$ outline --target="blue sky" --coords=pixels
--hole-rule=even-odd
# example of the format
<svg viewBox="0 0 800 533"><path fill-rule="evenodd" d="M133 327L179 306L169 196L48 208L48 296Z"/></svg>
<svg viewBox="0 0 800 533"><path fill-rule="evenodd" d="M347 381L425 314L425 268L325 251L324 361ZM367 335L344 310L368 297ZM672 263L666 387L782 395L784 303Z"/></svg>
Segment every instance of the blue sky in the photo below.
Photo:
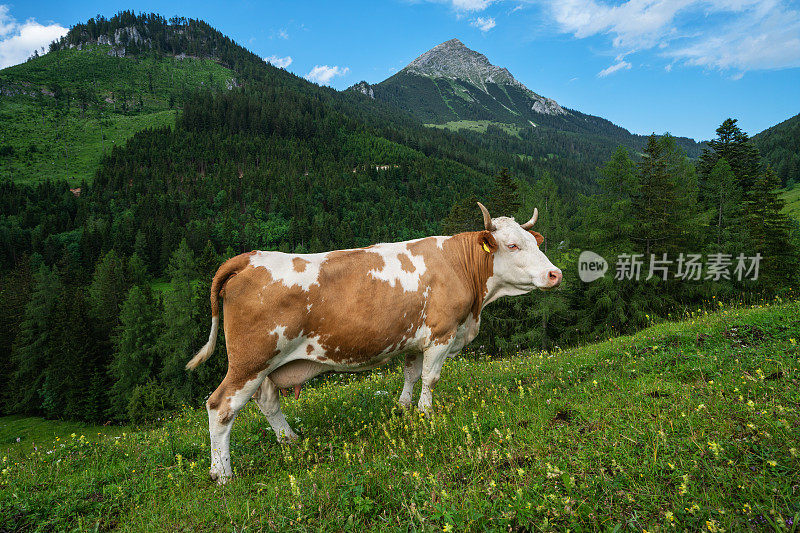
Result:
<svg viewBox="0 0 800 533"><path fill-rule="evenodd" d="M621 2L598 0L388 0L384 2L198 1L182 4L159 1L120 2L115 0L28 1L0 2L0 67L22 61L35 47L54 39L72 25L100 13L108 17L123 9L201 18L247 48L301 76L342 89L363 79L373 84L387 78L432 46L454 37L487 56L492 63L505 67L529 88L565 106L609 119L636 133L664 132L701 139L713 138L716 127L727 117L737 118L744 130L752 135L800 112L800 4L787 0L632 0Z"/></svg>

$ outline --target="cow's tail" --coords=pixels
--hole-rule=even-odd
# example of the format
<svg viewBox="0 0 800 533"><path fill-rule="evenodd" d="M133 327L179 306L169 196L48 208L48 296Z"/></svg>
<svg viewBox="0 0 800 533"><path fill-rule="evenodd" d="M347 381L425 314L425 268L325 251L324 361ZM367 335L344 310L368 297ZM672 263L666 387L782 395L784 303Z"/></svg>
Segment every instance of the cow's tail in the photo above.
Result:
<svg viewBox="0 0 800 533"><path fill-rule="evenodd" d="M212 317L210 334L207 342L186 365L186 370L193 370L211 356L214 351L219 328L219 294L222 287L227 280L245 267L249 262L249 256L252 254L242 254L230 259L221 265L213 279L210 292L210 298Z"/></svg>

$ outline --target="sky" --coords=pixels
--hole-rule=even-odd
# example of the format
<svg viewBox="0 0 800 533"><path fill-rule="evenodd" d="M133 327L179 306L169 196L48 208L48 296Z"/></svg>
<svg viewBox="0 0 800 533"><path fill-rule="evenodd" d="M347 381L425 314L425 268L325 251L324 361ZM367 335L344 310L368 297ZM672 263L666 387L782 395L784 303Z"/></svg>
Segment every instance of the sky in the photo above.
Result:
<svg viewBox="0 0 800 533"><path fill-rule="evenodd" d="M530 89L569 108L605 118L638 134L666 133L703 140L713 138L717 127L730 116L751 135L800 113L800 0L450 0L320 1L195 0L189 4L154 0L125 3L116 0L0 1L0 68L22 62L36 49L64 34L70 26L99 14L109 17L123 9L202 19L243 46L276 65L315 82L342 89L362 80L377 84L432 47L453 37L487 56L493 64L503 66Z"/></svg>

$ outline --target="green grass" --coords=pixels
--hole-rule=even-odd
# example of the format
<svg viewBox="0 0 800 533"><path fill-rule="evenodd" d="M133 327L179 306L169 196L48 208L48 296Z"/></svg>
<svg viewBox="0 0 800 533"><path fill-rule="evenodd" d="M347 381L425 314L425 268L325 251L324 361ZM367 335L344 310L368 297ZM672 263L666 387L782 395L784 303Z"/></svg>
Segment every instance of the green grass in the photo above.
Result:
<svg viewBox="0 0 800 533"><path fill-rule="evenodd" d="M2 135L6 144L14 149L14 157L4 158L0 163L0 180L7 179L20 183L33 183L50 179L65 179L74 187L84 181L91 182L98 167L102 155L108 153L116 145L122 145L135 133L146 128L153 128L174 124L176 111L166 110L129 116L111 113L101 119L90 114L82 118L77 110L66 116L49 115L43 120L34 107L23 102L15 102L4 105L0 114L0 123L5 129Z"/></svg>
<svg viewBox="0 0 800 533"><path fill-rule="evenodd" d="M11 180L21 183L33 183L49 179L66 179L72 185L93 179L102 155L143 129L174 124L176 112L172 107L179 103L184 92L196 87L224 87L236 74L210 59L161 57L119 58L108 56L108 46L93 46L79 50L66 50L50 53L38 58L0 71L0 87L13 95L0 98L0 147L4 154L0 159L0 180ZM58 87L66 95L57 101Z"/></svg>
<svg viewBox="0 0 800 533"><path fill-rule="evenodd" d="M57 438L61 441L67 440L71 434L83 435L91 441L96 441L100 437L120 434L126 429L119 426L97 426L84 424L79 422L46 420L38 417L15 416L0 417L0 454L12 453L30 453L36 448L44 446L51 446Z"/></svg>
<svg viewBox="0 0 800 533"><path fill-rule="evenodd" d="M784 191L781 194L781 198L787 203L783 211L783 212L800 221L800 185L797 185L792 188Z"/></svg>
<svg viewBox="0 0 800 533"><path fill-rule="evenodd" d="M509 135L515 136L519 136L520 127L515 124L501 123L488 120L459 120L447 122L443 124L425 124L425 126L453 131L469 130L481 133L485 133L489 125L500 128Z"/></svg>
<svg viewBox="0 0 800 533"><path fill-rule="evenodd" d="M0 530L55 530L116 529L126 531L380 530L617 531L773 530L800 519L800 475L799 302L694 315L682 322L657 324L635 335L556 353L523 353L506 360L472 360L459 357L447 362L434 396L434 413L427 417L394 408L403 379L400 370L375 371L359 378L339 377L305 389L299 400L284 400L288 421L305 436L300 445L278 446L262 414L251 404L242 410L232 432L232 455L236 479L221 488L209 480L207 419L203 409L186 409L158 429L132 432L90 443L75 437L31 453L13 449L4 457L0 477Z"/></svg>

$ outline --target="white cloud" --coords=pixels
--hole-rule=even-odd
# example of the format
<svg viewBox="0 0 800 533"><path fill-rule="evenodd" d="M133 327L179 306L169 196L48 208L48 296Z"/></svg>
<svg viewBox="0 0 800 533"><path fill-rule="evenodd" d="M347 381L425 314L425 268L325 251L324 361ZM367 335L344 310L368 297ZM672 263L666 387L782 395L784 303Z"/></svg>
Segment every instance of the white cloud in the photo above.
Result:
<svg viewBox="0 0 800 533"><path fill-rule="evenodd" d="M0 5L0 37L4 37L14 29L16 22L10 15L8 6L4 5Z"/></svg>
<svg viewBox="0 0 800 533"><path fill-rule="evenodd" d="M684 61L686 64L724 70L730 69L743 71L800 67L800 11L777 4L773 9L768 12L753 10L744 16L728 24L712 35L706 35L685 44L681 43L673 49L664 53L665 56Z"/></svg>
<svg viewBox="0 0 800 533"><path fill-rule="evenodd" d="M68 29L57 24L43 25L30 18L24 23L18 23L10 14L8 6L0 4L0 54L0 69L21 63L27 59L37 50L43 47L47 48L51 42L61 37L67 33Z"/></svg>
<svg viewBox="0 0 800 533"><path fill-rule="evenodd" d="M271 39L280 38L278 39L288 40L289 36L288 32L286 28L282 28L278 30L272 30L270 35L269 38Z"/></svg>
<svg viewBox="0 0 800 533"><path fill-rule="evenodd" d="M494 0L450 0L450 2L455 9L461 11L482 11L486 9Z"/></svg>
<svg viewBox="0 0 800 533"><path fill-rule="evenodd" d="M331 67L327 65L316 65L305 77L310 81L323 85L328 84L335 76L343 76L349 72L349 68L336 66Z"/></svg>
<svg viewBox="0 0 800 533"><path fill-rule="evenodd" d="M596 0L542 0L548 3L550 13L562 31L581 38L597 35L608 35L614 48L628 53L657 48L660 55L685 64L725 70L731 69L748 70L789 68L800 66L800 11L787 0L629 0L612 5Z"/></svg>
<svg viewBox="0 0 800 533"><path fill-rule="evenodd" d="M265 61L279 68L286 68L292 64L293 60L292 56L280 57L272 55L263 59Z"/></svg>
<svg viewBox="0 0 800 533"><path fill-rule="evenodd" d="M481 32L486 32L490 30L496 26L496 22L494 18L490 17L482 18L484 17L479 17L470 24L474 27L478 28Z"/></svg>
<svg viewBox="0 0 800 533"><path fill-rule="evenodd" d="M627 70L631 68L631 64L626 61L620 61L616 63L601 71L596 75L599 77L605 77L618 71L623 70Z"/></svg>

